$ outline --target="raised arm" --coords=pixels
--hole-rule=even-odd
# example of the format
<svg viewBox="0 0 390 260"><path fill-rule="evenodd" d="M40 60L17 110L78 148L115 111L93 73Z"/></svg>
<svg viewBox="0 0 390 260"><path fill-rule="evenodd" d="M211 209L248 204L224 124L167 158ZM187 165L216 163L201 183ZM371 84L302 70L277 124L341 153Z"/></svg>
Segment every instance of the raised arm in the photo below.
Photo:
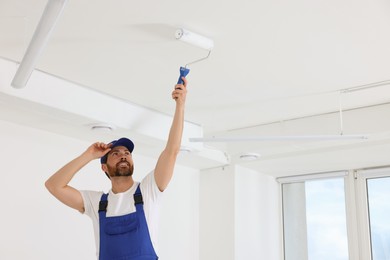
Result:
<svg viewBox="0 0 390 260"><path fill-rule="evenodd" d="M76 189L68 185L71 180L78 171L87 164L94 159L100 158L102 156L107 153L110 149L108 145L103 143L93 143L87 150L67 164L60 169L49 178L45 183L45 185L49 192L64 204L81 212L84 212L84 206L82 197L80 192Z"/></svg>
<svg viewBox="0 0 390 260"><path fill-rule="evenodd" d="M183 77L184 84L177 84L174 91L172 93L172 98L176 101L176 106L174 115L173 120L169 134L167 143L165 148L161 154L157 162L156 167L154 172L156 183L160 191L164 191L169 183L172 177L177 156L180 150L183 130L184 121L184 117L185 103L187 91L187 80Z"/></svg>

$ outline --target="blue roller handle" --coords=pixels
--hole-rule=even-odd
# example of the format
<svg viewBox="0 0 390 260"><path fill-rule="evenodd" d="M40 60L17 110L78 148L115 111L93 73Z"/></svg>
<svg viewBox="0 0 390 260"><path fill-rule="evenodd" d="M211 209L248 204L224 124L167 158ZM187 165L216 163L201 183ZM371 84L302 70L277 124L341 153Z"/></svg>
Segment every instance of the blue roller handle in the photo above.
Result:
<svg viewBox="0 0 390 260"><path fill-rule="evenodd" d="M182 79L182 77L186 77L190 71L190 69L184 67L180 67L180 76L178 80L177 84L182 84L184 83Z"/></svg>

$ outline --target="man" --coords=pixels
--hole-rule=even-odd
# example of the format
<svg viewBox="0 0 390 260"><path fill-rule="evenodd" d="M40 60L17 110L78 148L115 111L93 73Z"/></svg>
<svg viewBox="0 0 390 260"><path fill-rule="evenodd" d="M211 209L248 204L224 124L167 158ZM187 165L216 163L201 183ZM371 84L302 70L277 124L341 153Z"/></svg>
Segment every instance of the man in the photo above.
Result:
<svg viewBox="0 0 390 260"><path fill-rule="evenodd" d="M156 252L156 233L158 217L158 206L162 193L166 188L172 177L175 163L181 144L184 120L187 80L183 77L183 84L177 84L171 96L176 102L175 111L166 146L158 160L154 170L150 173L139 183L134 181L132 176L134 167L132 156L134 145L132 141L126 138L121 138L108 144L98 142L93 144L79 156L60 169L47 180L45 184L48 190L59 200L66 205L79 211L91 217L94 227L98 259L103 260L126 260L153 260L158 259ZM102 171L111 179L112 187L108 194L94 191L80 191L68 185L71 180L78 171L91 161L100 158Z"/></svg>

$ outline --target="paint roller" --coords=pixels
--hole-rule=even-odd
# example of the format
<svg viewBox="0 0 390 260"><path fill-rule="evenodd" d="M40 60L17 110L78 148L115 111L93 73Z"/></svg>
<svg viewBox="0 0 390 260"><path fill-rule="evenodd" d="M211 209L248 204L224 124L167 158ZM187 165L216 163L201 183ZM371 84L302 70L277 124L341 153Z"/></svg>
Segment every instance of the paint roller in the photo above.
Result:
<svg viewBox="0 0 390 260"><path fill-rule="evenodd" d="M206 59L210 56L211 51L214 46L214 42L210 39L201 35L194 33L182 28L180 28L176 30L175 34L175 38L179 40L198 47L208 50L208 54L204 57L186 64L184 67L180 67L180 75L177 84L183 84L183 82L182 77L186 77L190 71L188 67L188 65L196 63Z"/></svg>

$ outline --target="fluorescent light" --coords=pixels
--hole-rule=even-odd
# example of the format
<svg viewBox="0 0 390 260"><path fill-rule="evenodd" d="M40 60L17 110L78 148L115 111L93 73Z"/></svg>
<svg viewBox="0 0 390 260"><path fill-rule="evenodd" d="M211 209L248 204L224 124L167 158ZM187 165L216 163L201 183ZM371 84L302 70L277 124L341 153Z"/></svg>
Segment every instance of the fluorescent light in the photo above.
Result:
<svg viewBox="0 0 390 260"><path fill-rule="evenodd" d="M38 59L42 53L58 20L68 0L49 0L46 6L39 23L35 31L31 41L22 60L16 73L11 84L14 88L23 88L27 83L35 66Z"/></svg>
<svg viewBox="0 0 390 260"><path fill-rule="evenodd" d="M214 42L210 39L201 35L194 33L182 28L176 30L175 35L176 39L180 40L187 43L191 44L210 51L212 50L214 46Z"/></svg>
<svg viewBox="0 0 390 260"><path fill-rule="evenodd" d="M259 136L237 137L220 137L198 138L189 138L189 142L237 142L260 141L294 141L292 140L301 141L314 141L319 140L317 141L328 140L340 140L363 139L368 139L368 135L297 135L293 136Z"/></svg>

